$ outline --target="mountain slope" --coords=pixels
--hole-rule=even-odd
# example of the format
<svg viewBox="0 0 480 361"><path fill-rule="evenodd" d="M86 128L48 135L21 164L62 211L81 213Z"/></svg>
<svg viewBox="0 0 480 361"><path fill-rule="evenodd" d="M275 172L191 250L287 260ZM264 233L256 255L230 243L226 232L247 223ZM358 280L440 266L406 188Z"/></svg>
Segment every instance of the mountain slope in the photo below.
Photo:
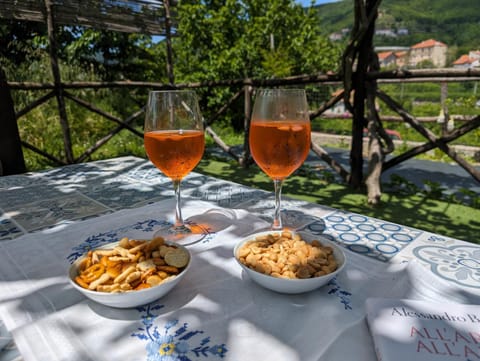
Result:
<svg viewBox="0 0 480 361"><path fill-rule="evenodd" d="M408 35L402 35L397 37L376 35L374 40L376 46L389 45L410 46L418 42L431 38L444 42L450 47L458 47L459 53L474 49L480 49L480 10L478 12L479 0L383 0L379 9L379 16L376 23L376 30L393 30L404 29L408 30ZM326 4L317 6L318 15L327 35L345 28L352 29L353 19L353 0L344 0L336 3Z"/></svg>

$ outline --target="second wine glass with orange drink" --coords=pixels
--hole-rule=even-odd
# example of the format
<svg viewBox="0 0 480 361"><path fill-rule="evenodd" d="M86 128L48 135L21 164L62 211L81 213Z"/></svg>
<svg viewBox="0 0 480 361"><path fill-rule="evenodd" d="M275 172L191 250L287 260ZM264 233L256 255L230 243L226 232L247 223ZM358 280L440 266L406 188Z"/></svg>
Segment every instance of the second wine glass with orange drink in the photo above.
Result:
<svg viewBox="0 0 480 361"><path fill-rule="evenodd" d="M305 89L261 89L256 93L249 131L249 141L251 154L256 164L274 181L275 199L275 209L271 230L279 230L283 229L281 214L281 193L284 180L300 167L307 157L310 149L311 129Z"/></svg>

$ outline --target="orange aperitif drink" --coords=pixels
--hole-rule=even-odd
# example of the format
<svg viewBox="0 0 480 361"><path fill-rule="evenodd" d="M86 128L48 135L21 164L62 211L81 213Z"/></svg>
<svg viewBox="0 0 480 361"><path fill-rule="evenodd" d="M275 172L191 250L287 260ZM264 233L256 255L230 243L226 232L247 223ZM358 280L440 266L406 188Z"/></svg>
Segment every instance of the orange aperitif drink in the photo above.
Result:
<svg viewBox="0 0 480 361"><path fill-rule="evenodd" d="M250 131L250 147L252 156L259 167L272 179L284 179L293 173L296 169L300 167L307 157L310 149L310 138L311 130L309 121L267 121L252 119Z"/></svg>
<svg viewBox="0 0 480 361"><path fill-rule="evenodd" d="M285 89L275 88L273 89L259 89L256 93L251 119L249 133L249 140L251 155L263 172L273 179L275 196L275 210L271 230L283 230L281 215L281 191L284 180L300 167L307 157L310 149L311 130L306 93L304 89Z"/></svg>
<svg viewBox="0 0 480 361"><path fill-rule="evenodd" d="M149 131L144 134L144 143L146 152L151 162L167 176L173 180L181 180L197 166L203 155L205 142L204 137L204 132L199 130L160 130L158 131Z"/></svg>

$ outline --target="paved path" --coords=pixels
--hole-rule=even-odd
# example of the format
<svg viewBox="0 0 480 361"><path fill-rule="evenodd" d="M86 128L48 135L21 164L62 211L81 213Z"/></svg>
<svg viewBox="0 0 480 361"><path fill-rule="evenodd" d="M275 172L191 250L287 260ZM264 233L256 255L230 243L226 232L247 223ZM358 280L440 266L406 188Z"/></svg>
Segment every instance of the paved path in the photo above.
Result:
<svg viewBox="0 0 480 361"><path fill-rule="evenodd" d="M439 183L441 187L445 188L445 193L451 193L456 192L462 188L470 189L480 195L480 182L476 181L472 176L461 167L455 163L451 164L442 162L414 159L410 159L398 165L397 165L383 173L381 179L382 183L390 182L390 175L396 174L418 186L419 188L423 189L426 180ZM349 171L349 150L337 148L325 147L323 148L338 162ZM330 169L326 163L319 159L317 155L311 152L306 161L306 165L326 167ZM227 159L231 157L217 147L208 149L208 153ZM241 154L243 147L241 144L233 147L236 154ZM367 172L368 161L364 161L365 175ZM480 170L479 166L475 167Z"/></svg>
<svg viewBox="0 0 480 361"><path fill-rule="evenodd" d="M480 182L476 181L472 176L456 163L452 164L442 162L414 159L410 159L402 163L391 168L383 173L381 178L382 182L389 182L391 174L396 174L415 184L421 188L423 188L426 180L439 183L443 187L447 189L446 193L454 192L461 188L466 188L476 192L480 195ZM334 159L347 169L349 169L349 151L344 149L334 148L325 148ZM310 154L307 160L307 164L314 165L325 164L314 154ZM365 161L365 167L367 167L367 161ZM480 170L480 167L475 167Z"/></svg>

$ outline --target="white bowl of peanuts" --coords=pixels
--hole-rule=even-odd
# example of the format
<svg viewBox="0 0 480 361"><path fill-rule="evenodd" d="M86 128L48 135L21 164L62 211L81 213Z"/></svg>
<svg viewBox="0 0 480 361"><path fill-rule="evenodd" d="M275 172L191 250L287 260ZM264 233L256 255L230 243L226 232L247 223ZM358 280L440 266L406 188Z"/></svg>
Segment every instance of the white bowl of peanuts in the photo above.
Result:
<svg viewBox="0 0 480 361"><path fill-rule="evenodd" d="M234 250L235 259L252 280L263 287L280 293L293 294L309 292L325 285L344 268L346 260L344 253L340 247L324 237L305 232L275 231L267 231L248 236L240 241L236 246Z"/></svg>
<svg viewBox="0 0 480 361"><path fill-rule="evenodd" d="M190 253L186 248L173 242L164 241L161 237L150 240L140 240L124 237L118 242L114 242L90 251L84 256L76 260L70 268L69 273L70 283L79 291L92 300L105 305L118 308L128 308L140 306L154 301L164 296L175 287L186 274L190 266Z"/></svg>

